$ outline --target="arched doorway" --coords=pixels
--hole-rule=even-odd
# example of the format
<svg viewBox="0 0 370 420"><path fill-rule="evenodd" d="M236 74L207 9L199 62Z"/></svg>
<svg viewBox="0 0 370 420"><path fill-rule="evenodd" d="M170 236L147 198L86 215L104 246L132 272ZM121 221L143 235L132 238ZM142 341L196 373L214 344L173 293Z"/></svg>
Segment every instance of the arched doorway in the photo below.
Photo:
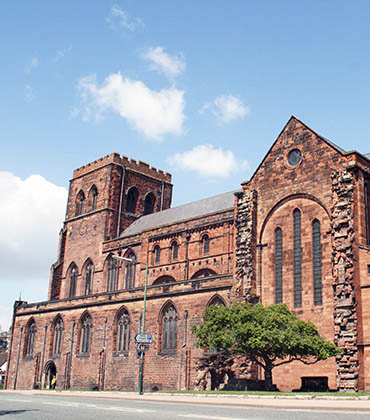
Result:
<svg viewBox="0 0 370 420"><path fill-rule="evenodd" d="M51 389L52 387L52 381L55 376L56 378L56 372L57 374L56 367L54 361L49 361L45 364L44 373L44 388L47 389Z"/></svg>

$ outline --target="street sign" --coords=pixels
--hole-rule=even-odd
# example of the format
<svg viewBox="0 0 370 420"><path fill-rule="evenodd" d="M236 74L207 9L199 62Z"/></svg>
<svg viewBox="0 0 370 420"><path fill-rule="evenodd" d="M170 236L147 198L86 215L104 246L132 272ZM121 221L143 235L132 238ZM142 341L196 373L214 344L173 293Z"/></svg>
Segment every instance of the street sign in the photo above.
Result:
<svg viewBox="0 0 370 420"><path fill-rule="evenodd" d="M152 343L152 335L150 334L136 334L134 337L134 342L137 343L148 344Z"/></svg>
<svg viewBox="0 0 370 420"><path fill-rule="evenodd" d="M138 352L142 352L149 351L149 347L150 348L149 344L147 344L137 343L136 345L136 349Z"/></svg>

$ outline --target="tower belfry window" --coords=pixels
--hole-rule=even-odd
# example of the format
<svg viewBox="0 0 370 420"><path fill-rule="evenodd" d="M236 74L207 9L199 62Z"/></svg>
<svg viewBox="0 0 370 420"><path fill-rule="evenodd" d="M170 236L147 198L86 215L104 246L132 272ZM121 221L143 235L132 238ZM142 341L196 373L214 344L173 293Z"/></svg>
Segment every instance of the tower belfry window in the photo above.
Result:
<svg viewBox="0 0 370 420"><path fill-rule="evenodd" d="M153 213L154 211L155 197L153 193L151 193L146 196L144 204L144 213L145 215Z"/></svg>

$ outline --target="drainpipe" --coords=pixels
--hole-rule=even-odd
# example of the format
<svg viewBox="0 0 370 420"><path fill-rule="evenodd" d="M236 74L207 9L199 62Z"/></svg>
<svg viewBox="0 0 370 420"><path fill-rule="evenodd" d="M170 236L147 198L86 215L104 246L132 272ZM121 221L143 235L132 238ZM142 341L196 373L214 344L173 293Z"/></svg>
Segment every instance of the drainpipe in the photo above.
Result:
<svg viewBox="0 0 370 420"><path fill-rule="evenodd" d="M190 238L190 234L187 230L186 233L186 258L185 275L185 280L188 280L189 278L189 265L188 250Z"/></svg>
<svg viewBox="0 0 370 420"><path fill-rule="evenodd" d="M369 216L369 211L370 211L368 207L368 185L369 185L367 181L365 181L365 186L364 190L365 198L365 210L366 228L366 237L367 245L370 245L370 235Z"/></svg>
<svg viewBox="0 0 370 420"><path fill-rule="evenodd" d="M105 378L105 373L106 355L106 332L107 322L107 318L104 318L104 324L103 343L103 348L102 353L103 351L102 362L102 372L101 385L101 389L104 390Z"/></svg>
<svg viewBox="0 0 370 420"><path fill-rule="evenodd" d="M20 332L20 334L18 346L18 350L16 366L16 370L14 382L14 386L13 388L15 391L16 387L18 372L19 362L21 346L23 330L23 327L21 327Z"/></svg>
<svg viewBox="0 0 370 420"><path fill-rule="evenodd" d="M183 318L184 316L184 339L183 343L181 347L180 359L179 372L179 376L178 381L179 385L178 386L179 390L181 390L182 368L183 362L183 350L185 346L186 348L187 342L187 325L188 315L188 311L185 310L184 313ZM186 363L185 365L185 373L186 371Z"/></svg>
<svg viewBox="0 0 370 420"><path fill-rule="evenodd" d="M123 200L124 192L125 174L125 167L122 166L122 176L121 189L121 193L119 211L119 215L117 227L117 232L116 236L119 237L120 231L121 216Z"/></svg>
<svg viewBox="0 0 370 420"><path fill-rule="evenodd" d="M40 385L42 380L42 375L44 367L44 361L45 351L46 341L47 325L45 325L44 328L44 333L43 348L41 364L40 375L39 379Z"/></svg>

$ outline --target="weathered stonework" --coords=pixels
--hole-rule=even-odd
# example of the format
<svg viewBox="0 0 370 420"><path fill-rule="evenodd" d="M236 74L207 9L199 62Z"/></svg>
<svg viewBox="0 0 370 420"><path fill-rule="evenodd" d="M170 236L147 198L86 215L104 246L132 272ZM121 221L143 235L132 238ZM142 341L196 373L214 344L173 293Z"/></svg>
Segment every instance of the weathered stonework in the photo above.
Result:
<svg viewBox="0 0 370 420"><path fill-rule="evenodd" d="M344 351L336 357L337 369L337 386L339 390L357 390L357 385L359 370L357 339L357 319L355 289L353 276L354 272L354 239L355 235L354 228L353 176L347 170L341 173L337 171L332 174L332 192L333 206L331 210L332 263L333 267L334 311L335 337L335 344Z"/></svg>
<svg viewBox="0 0 370 420"><path fill-rule="evenodd" d="M236 265L234 285L232 291L232 298L238 300L245 300L251 303L256 303L258 300L256 286L256 220L257 194L255 190L247 190L236 194L236 217L235 221L236 233L235 262Z"/></svg>

